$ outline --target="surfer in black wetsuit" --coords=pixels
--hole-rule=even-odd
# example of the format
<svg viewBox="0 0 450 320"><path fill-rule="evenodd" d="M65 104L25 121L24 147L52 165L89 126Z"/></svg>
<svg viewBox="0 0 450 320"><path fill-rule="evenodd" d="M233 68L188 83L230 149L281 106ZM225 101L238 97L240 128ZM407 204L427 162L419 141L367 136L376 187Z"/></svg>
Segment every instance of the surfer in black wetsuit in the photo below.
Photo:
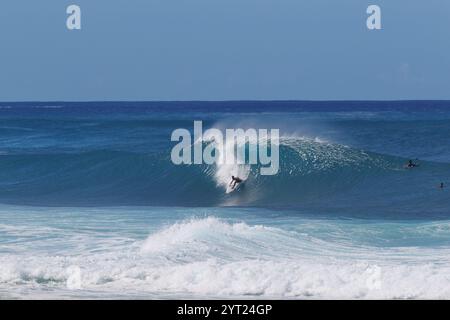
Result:
<svg viewBox="0 0 450 320"><path fill-rule="evenodd" d="M237 184L241 183L243 181L239 178L234 176L232 176L232 181L230 183L230 187L234 188L233 189L235 188Z"/></svg>
<svg viewBox="0 0 450 320"><path fill-rule="evenodd" d="M419 165L415 163L411 160L409 160L408 164L406 166L407 168L411 168L418 167Z"/></svg>
<svg viewBox="0 0 450 320"><path fill-rule="evenodd" d="M439 186L440 189L444 189L444 184L442 181Z"/></svg>

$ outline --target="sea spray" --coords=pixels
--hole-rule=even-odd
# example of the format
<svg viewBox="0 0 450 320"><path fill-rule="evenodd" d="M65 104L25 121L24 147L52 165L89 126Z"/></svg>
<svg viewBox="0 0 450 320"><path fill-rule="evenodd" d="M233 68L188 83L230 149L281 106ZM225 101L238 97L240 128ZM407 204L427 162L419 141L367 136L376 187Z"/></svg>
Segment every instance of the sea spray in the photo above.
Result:
<svg viewBox="0 0 450 320"><path fill-rule="evenodd" d="M171 139L172 142L179 142L172 148L171 155L172 162L176 165L199 165L204 164L211 165L215 164L219 165L254 165L261 164L260 175L276 175L279 170L279 129L236 129L225 129L225 138L221 130L214 128L210 128L203 135L203 126L202 121L194 121L194 137L193 141L189 130L180 128L176 129L172 132ZM204 136L210 143L207 147L203 149Z"/></svg>

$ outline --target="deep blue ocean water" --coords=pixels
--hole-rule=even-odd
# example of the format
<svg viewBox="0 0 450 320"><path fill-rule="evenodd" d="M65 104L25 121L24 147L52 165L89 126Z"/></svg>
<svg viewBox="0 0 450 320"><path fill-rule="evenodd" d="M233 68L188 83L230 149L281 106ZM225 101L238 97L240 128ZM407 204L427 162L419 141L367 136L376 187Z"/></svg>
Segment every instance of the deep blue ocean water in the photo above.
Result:
<svg viewBox="0 0 450 320"><path fill-rule="evenodd" d="M353 102L182 102L0 103L0 298L61 297L101 298L110 297L128 298L207 297L320 298L450 298L450 101ZM179 128L193 129L193 120L202 120L205 128L280 128L280 172L274 176L260 176L257 166L247 167L248 177L243 188L231 194L225 194L227 180L215 165L175 166L170 160L172 130ZM404 164L411 159L421 166L406 170ZM230 175L242 168L229 168Z"/></svg>

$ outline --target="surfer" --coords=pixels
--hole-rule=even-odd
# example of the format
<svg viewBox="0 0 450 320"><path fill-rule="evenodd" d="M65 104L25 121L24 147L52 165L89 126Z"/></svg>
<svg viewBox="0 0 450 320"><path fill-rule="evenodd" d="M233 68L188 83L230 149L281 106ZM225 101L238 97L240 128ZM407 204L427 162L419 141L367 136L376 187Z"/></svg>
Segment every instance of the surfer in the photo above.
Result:
<svg viewBox="0 0 450 320"><path fill-rule="evenodd" d="M413 162L413 160L409 160L409 161L406 166L408 168L412 168L417 167L420 165L418 164Z"/></svg>
<svg viewBox="0 0 450 320"><path fill-rule="evenodd" d="M242 181L239 177L232 176L232 179L230 183L230 187L232 187L233 189L238 185L236 184L242 183L243 179Z"/></svg>
<svg viewBox="0 0 450 320"><path fill-rule="evenodd" d="M442 181L439 186L440 189L444 189L444 184Z"/></svg>

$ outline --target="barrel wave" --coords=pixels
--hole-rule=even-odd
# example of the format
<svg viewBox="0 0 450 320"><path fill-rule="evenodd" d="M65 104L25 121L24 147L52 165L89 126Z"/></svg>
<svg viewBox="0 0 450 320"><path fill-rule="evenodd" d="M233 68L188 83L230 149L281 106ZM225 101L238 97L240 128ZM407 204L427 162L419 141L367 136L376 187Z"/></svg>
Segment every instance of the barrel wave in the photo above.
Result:
<svg viewBox="0 0 450 320"><path fill-rule="evenodd" d="M450 165L431 161L422 161L420 172L413 172L404 168L407 158L370 152L340 144L323 141L318 138L311 138L290 136L280 138L280 170L276 176L264 176L259 173L260 165L189 165L174 165L170 159L170 149L150 153L119 150L96 150L84 152L4 154L0 156L0 166L1 176L0 197L3 203L19 204L67 206L78 205L84 206L101 205L216 206L273 206L302 207L309 205L332 203L335 207L350 201L369 203L382 202L385 198L395 199L397 207L412 208L422 204L443 207L448 204L448 200L442 205L443 198L431 188L426 192L416 193L422 184L430 184L439 178L448 176ZM244 176L246 180L240 192L227 195L225 190L232 174Z"/></svg>

